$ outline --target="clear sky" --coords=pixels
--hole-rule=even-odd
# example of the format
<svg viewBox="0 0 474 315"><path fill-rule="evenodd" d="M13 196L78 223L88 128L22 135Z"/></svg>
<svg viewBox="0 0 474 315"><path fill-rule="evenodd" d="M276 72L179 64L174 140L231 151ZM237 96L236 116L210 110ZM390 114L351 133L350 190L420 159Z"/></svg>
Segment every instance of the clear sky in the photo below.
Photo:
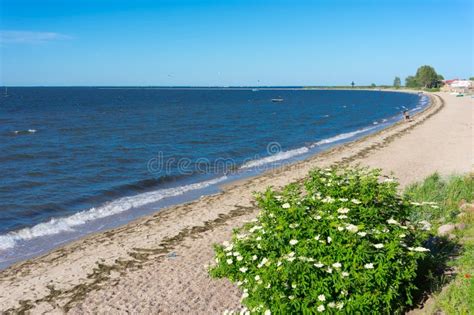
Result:
<svg viewBox="0 0 474 315"><path fill-rule="evenodd" d="M1 19L0 26L0 85L220 85L347 85L353 80L357 84L391 84L395 76L405 77L415 72L419 65L430 64L447 78L473 76L473 0L395 0L249 1L223 0L219 1L65 0L0 0Z"/></svg>

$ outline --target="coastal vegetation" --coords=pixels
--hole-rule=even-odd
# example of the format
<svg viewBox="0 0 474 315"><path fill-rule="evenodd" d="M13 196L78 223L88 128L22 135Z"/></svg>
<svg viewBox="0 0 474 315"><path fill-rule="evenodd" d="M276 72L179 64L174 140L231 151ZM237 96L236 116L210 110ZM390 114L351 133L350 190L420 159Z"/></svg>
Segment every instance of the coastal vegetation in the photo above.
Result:
<svg viewBox="0 0 474 315"><path fill-rule="evenodd" d="M398 77L395 77L394 81L393 86L398 89L399 88L401 87L401 81L400 77L396 76Z"/></svg>
<svg viewBox="0 0 474 315"><path fill-rule="evenodd" d="M474 176L454 176L445 181L436 173L422 182L408 187L403 194L398 194L398 184L394 179L382 176L380 170L340 168L333 167L328 169L314 169L304 183L290 184L280 192L270 189L256 196L261 211L255 220L234 231L232 241L215 246L215 264L209 271L213 277L230 279L243 291L242 302L247 311L267 314L294 313L372 313L376 310L399 314L417 305L431 294L437 296L431 311L441 310L449 314L467 314L474 311L474 281L471 277L474 271L474 212L460 216L460 204L474 201ZM458 222L460 217L467 226L465 230L456 230L456 236L437 236L437 229L448 222ZM454 265L458 272L445 274ZM458 243L459 237L463 237L463 250ZM453 262L452 257L459 252L460 258ZM451 281L446 290L440 290Z"/></svg>
<svg viewBox="0 0 474 315"><path fill-rule="evenodd" d="M391 178L383 178L379 170L339 168L315 169L303 184L289 184L280 194L270 188L264 193L255 195L262 211L255 220L234 231L232 241L216 246L216 265L210 269L210 275L220 278L227 277L243 290L242 303L250 310L267 314L274 313L362 312L369 313L376 309L398 314L414 303L417 292L416 281L426 281L418 274L430 260L430 250L427 246L429 227L423 222L410 221L410 217L417 206L411 203L409 199L397 193L397 182ZM429 207L435 203L427 203Z"/></svg>
<svg viewBox="0 0 474 315"><path fill-rule="evenodd" d="M420 201L425 200L436 202L437 206L433 208L421 203L416 211L412 212L410 219L429 222L433 225L431 229L445 235L438 235L438 242L444 238L444 246L438 246L437 257L444 256L443 260L448 265L436 275L432 275L428 292L434 292L431 303L427 303L426 313L432 314L440 312L446 314L474 314L474 178L473 174L463 176L459 175L443 178L436 173L422 181L407 188L405 194L407 198Z"/></svg>
<svg viewBox="0 0 474 315"><path fill-rule="evenodd" d="M438 74L435 69L431 66L427 65L423 65L417 69L416 74L406 77L405 82L405 86L408 88L427 88L427 89L439 87L442 79L443 81L443 76Z"/></svg>

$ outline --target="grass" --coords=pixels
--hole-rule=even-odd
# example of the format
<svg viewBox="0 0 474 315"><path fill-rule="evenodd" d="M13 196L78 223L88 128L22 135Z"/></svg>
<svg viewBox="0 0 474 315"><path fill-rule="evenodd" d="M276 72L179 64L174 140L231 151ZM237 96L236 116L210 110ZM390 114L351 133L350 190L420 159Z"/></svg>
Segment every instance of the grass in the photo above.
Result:
<svg viewBox="0 0 474 315"><path fill-rule="evenodd" d="M411 217L412 221L417 221L424 220L428 221L436 226L449 222L455 222L458 214L460 213L459 206L462 201L471 202L474 198L474 175L464 176L458 176L454 175L444 180L439 174L435 173L428 177L421 183L414 184L406 188L405 195L411 199L420 202L436 202L436 206L426 204L419 207L419 211L412 213Z"/></svg>
<svg viewBox="0 0 474 315"><path fill-rule="evenodd" d="M436 291L433 295L433 300L424 311L430 315L440 311L446 314L474 314L474 209L472 205L464 213L460 209L462 204L474 202L474 175L458 176L452 176L445 179L435 173L427 178L423 182L412 185L406 189L405 194L413 200L429 202L436 202L436 206L424 204L419 207L419 211L412 214L412 220L416 221L425 220L433 224L434 229L445 223L464 224L466 228L455 231L455 240L458 244L457 252L451 248L446 241L440 238L442 245L438 255L445 258L449 254L447 264L454 272L451 276L447 275L436 277L431 277L431 291Z"/></svg>

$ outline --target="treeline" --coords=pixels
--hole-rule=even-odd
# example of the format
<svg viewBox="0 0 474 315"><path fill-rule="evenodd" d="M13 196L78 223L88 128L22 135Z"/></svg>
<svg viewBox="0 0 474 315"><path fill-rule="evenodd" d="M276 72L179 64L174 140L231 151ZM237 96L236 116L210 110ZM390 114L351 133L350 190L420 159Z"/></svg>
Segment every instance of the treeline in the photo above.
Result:
<svg viewBox="0 0 474 315"><path fill-rule="evenodd" d="M405 87L410 88L425 88L429 89L436 88L440 87L444 78L443 76L437 73L435 69L431 66L427 65L423 65L417 69L416 75L411 75L405 78ZM395 77L393 86L397 88L401 87L401 81L399 77Z"/></svg>

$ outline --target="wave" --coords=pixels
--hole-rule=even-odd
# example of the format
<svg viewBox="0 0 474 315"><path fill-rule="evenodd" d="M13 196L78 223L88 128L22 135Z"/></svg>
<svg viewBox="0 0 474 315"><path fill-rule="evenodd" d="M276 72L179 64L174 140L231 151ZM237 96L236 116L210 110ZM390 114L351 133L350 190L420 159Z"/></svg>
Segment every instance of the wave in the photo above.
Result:
<svg viewBox="0 0 474 315"><path fill-rule="evenodd" d="M378 127L371 126L373 127L368 127L360 129L355 131L344 133L339 134L335 136L321 140L315 143L310 146L311 148L325 144L333 143L339 141L351 138L359 134L367 132L376 128Z"/></svg>
<svg viewBox="0 0 474 315"><path fill-rule="evenodd" d="M16 130L12 132L16 135L27 134L31 133L35 133L38 131L35 129L30 129L26 130Z"/></svg>
<svg viewBox="0 0 474 315"><path fill-rule="evenodd" d="M127 197L121 198L98 207L76 213L70 216L59 218L53 218L46 222L38 224L32 227L10 232L0 236L0 250L6 250L14 247L17 242L30 240L44 236L50 236L63 232L74 231L74 227L79 226L91 221L103 218L127 211L137 207L156 202L165 198L181 195L189 191L205 188L223 181L227 179L226 175L218 178L210 180L178 187L158 190Z"/></svg>
<svg viewBox="0 0 474 315"><path fill-rule="evenodd" d="M261 166L270 163L288 159L292 157L306 153L309 151L309 147L302 147L300 148L286 151L282 151L278 153L261 159L250 161L244 164L239 168L244 169L251 168Z"/></svg>

